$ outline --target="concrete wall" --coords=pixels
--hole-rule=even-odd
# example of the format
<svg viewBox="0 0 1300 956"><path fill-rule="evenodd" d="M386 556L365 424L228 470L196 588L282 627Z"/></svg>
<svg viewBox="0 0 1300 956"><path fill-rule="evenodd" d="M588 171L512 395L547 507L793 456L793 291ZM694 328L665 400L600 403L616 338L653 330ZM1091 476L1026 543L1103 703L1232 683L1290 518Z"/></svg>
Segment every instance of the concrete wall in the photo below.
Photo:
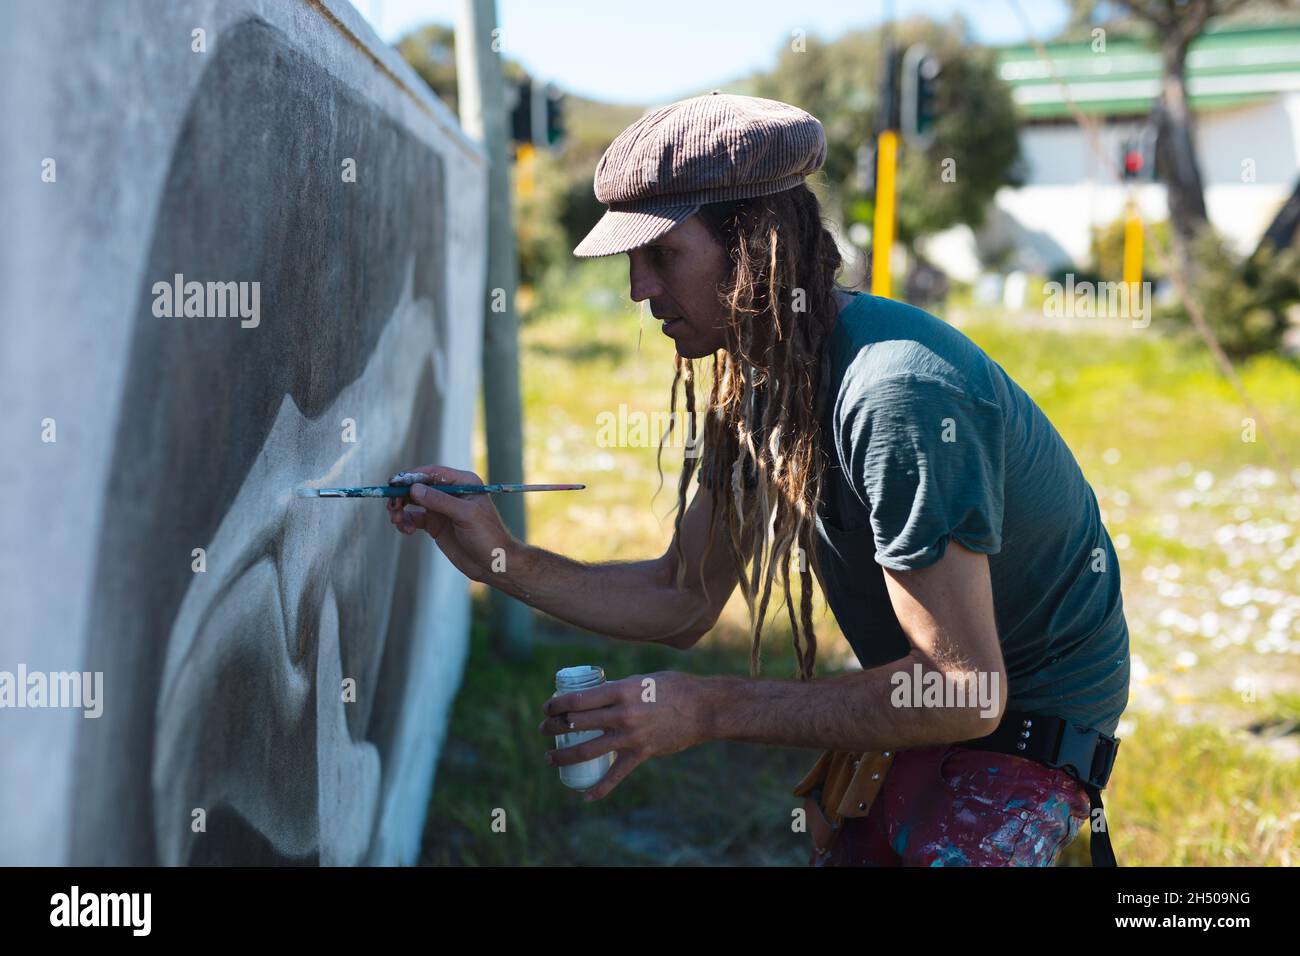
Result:
<svg viewBox="0 0 1300 956"><path fill-rule="evenodd" d="M394 863L415 861L439 746L467 652L468 596L463 580L429 542L394 535L380 501L297 499L296 486L381 483L404 466L468 462L477 388L485 257L486 160L442 106L343 0L24 1L11 12L0 56L5 101L0 186L6 236L0 276L4 352L0 372L0 608L0 672L103 672L101 717L71 708L0 707L0 864ZM159 289L180 273L186 282L219 282L258 283L258 317L164 317ZM355 680L356 702L344 702L342 683Z"/></svg>

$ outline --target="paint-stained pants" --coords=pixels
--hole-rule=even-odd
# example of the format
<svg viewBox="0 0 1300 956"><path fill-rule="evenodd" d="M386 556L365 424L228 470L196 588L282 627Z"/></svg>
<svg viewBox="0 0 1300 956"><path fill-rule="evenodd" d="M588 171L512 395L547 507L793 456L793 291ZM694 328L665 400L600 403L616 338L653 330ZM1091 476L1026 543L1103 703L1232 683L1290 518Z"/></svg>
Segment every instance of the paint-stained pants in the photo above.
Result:
<svg viewBox="0 0 1300 956"><path fill-rule="evenodd" d="M840 833L827 855L812 854L810 864L816 866L1050 866L1089 818L1089 799L1080 784L1064 772L1024 758L945 745L897 752L882 788L866 817L844 817Z"/></svg>

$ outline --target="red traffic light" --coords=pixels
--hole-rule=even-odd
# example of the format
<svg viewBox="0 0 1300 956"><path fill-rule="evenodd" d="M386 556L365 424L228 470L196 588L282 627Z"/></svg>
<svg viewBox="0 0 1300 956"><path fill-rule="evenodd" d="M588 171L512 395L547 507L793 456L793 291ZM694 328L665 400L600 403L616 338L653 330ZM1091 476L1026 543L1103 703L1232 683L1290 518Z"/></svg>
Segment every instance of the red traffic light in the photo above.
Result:
<svg viewBox="0 0 1300 956"><path fill-rule="evenodd" d="M1139 150L1131 149L1125 151L1123 159L1124 172L1126 176L1132 178L1137 176L1142 170L1144 163L1144 158L1142 154Z"/></svg>

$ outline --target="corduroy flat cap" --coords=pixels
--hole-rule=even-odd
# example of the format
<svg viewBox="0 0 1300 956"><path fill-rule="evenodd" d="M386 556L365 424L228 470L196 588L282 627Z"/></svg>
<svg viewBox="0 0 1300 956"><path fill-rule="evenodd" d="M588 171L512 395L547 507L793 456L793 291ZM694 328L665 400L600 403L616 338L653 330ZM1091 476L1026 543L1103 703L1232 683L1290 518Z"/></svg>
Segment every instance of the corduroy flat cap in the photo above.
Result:
<svg viewBox="0 0 1300 956"><path fill-rule="evenodd" d="M714 91L648 112L620 134L603 154L595 173L594 186L597 199L609 209L574 250L575 257L597 257L623 253L657 239L696 212L703 204L765 195L791 188L822 166L826 157L825 133L820 122L805 110L776 100Z"/></svg>

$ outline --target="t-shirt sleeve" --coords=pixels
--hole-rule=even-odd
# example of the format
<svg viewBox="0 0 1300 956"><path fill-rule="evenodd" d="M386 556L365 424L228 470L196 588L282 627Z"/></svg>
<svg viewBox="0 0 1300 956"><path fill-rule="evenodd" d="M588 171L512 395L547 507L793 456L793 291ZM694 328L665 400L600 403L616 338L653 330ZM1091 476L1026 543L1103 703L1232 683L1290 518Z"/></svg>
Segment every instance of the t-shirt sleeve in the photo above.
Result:
<svg viewBox="0 0 1300 956"><path fill-rule="evenodd" d="M855 387L851 374L844 384L851 389L836 412L836 437L840 459L855 492L870 511L878 564L894 570L911 570L927 567L942 558L951 538L974 552L993 554L1001 550L1005 449L1004 418L998 405L938 379L902 373Z"/></svg>

